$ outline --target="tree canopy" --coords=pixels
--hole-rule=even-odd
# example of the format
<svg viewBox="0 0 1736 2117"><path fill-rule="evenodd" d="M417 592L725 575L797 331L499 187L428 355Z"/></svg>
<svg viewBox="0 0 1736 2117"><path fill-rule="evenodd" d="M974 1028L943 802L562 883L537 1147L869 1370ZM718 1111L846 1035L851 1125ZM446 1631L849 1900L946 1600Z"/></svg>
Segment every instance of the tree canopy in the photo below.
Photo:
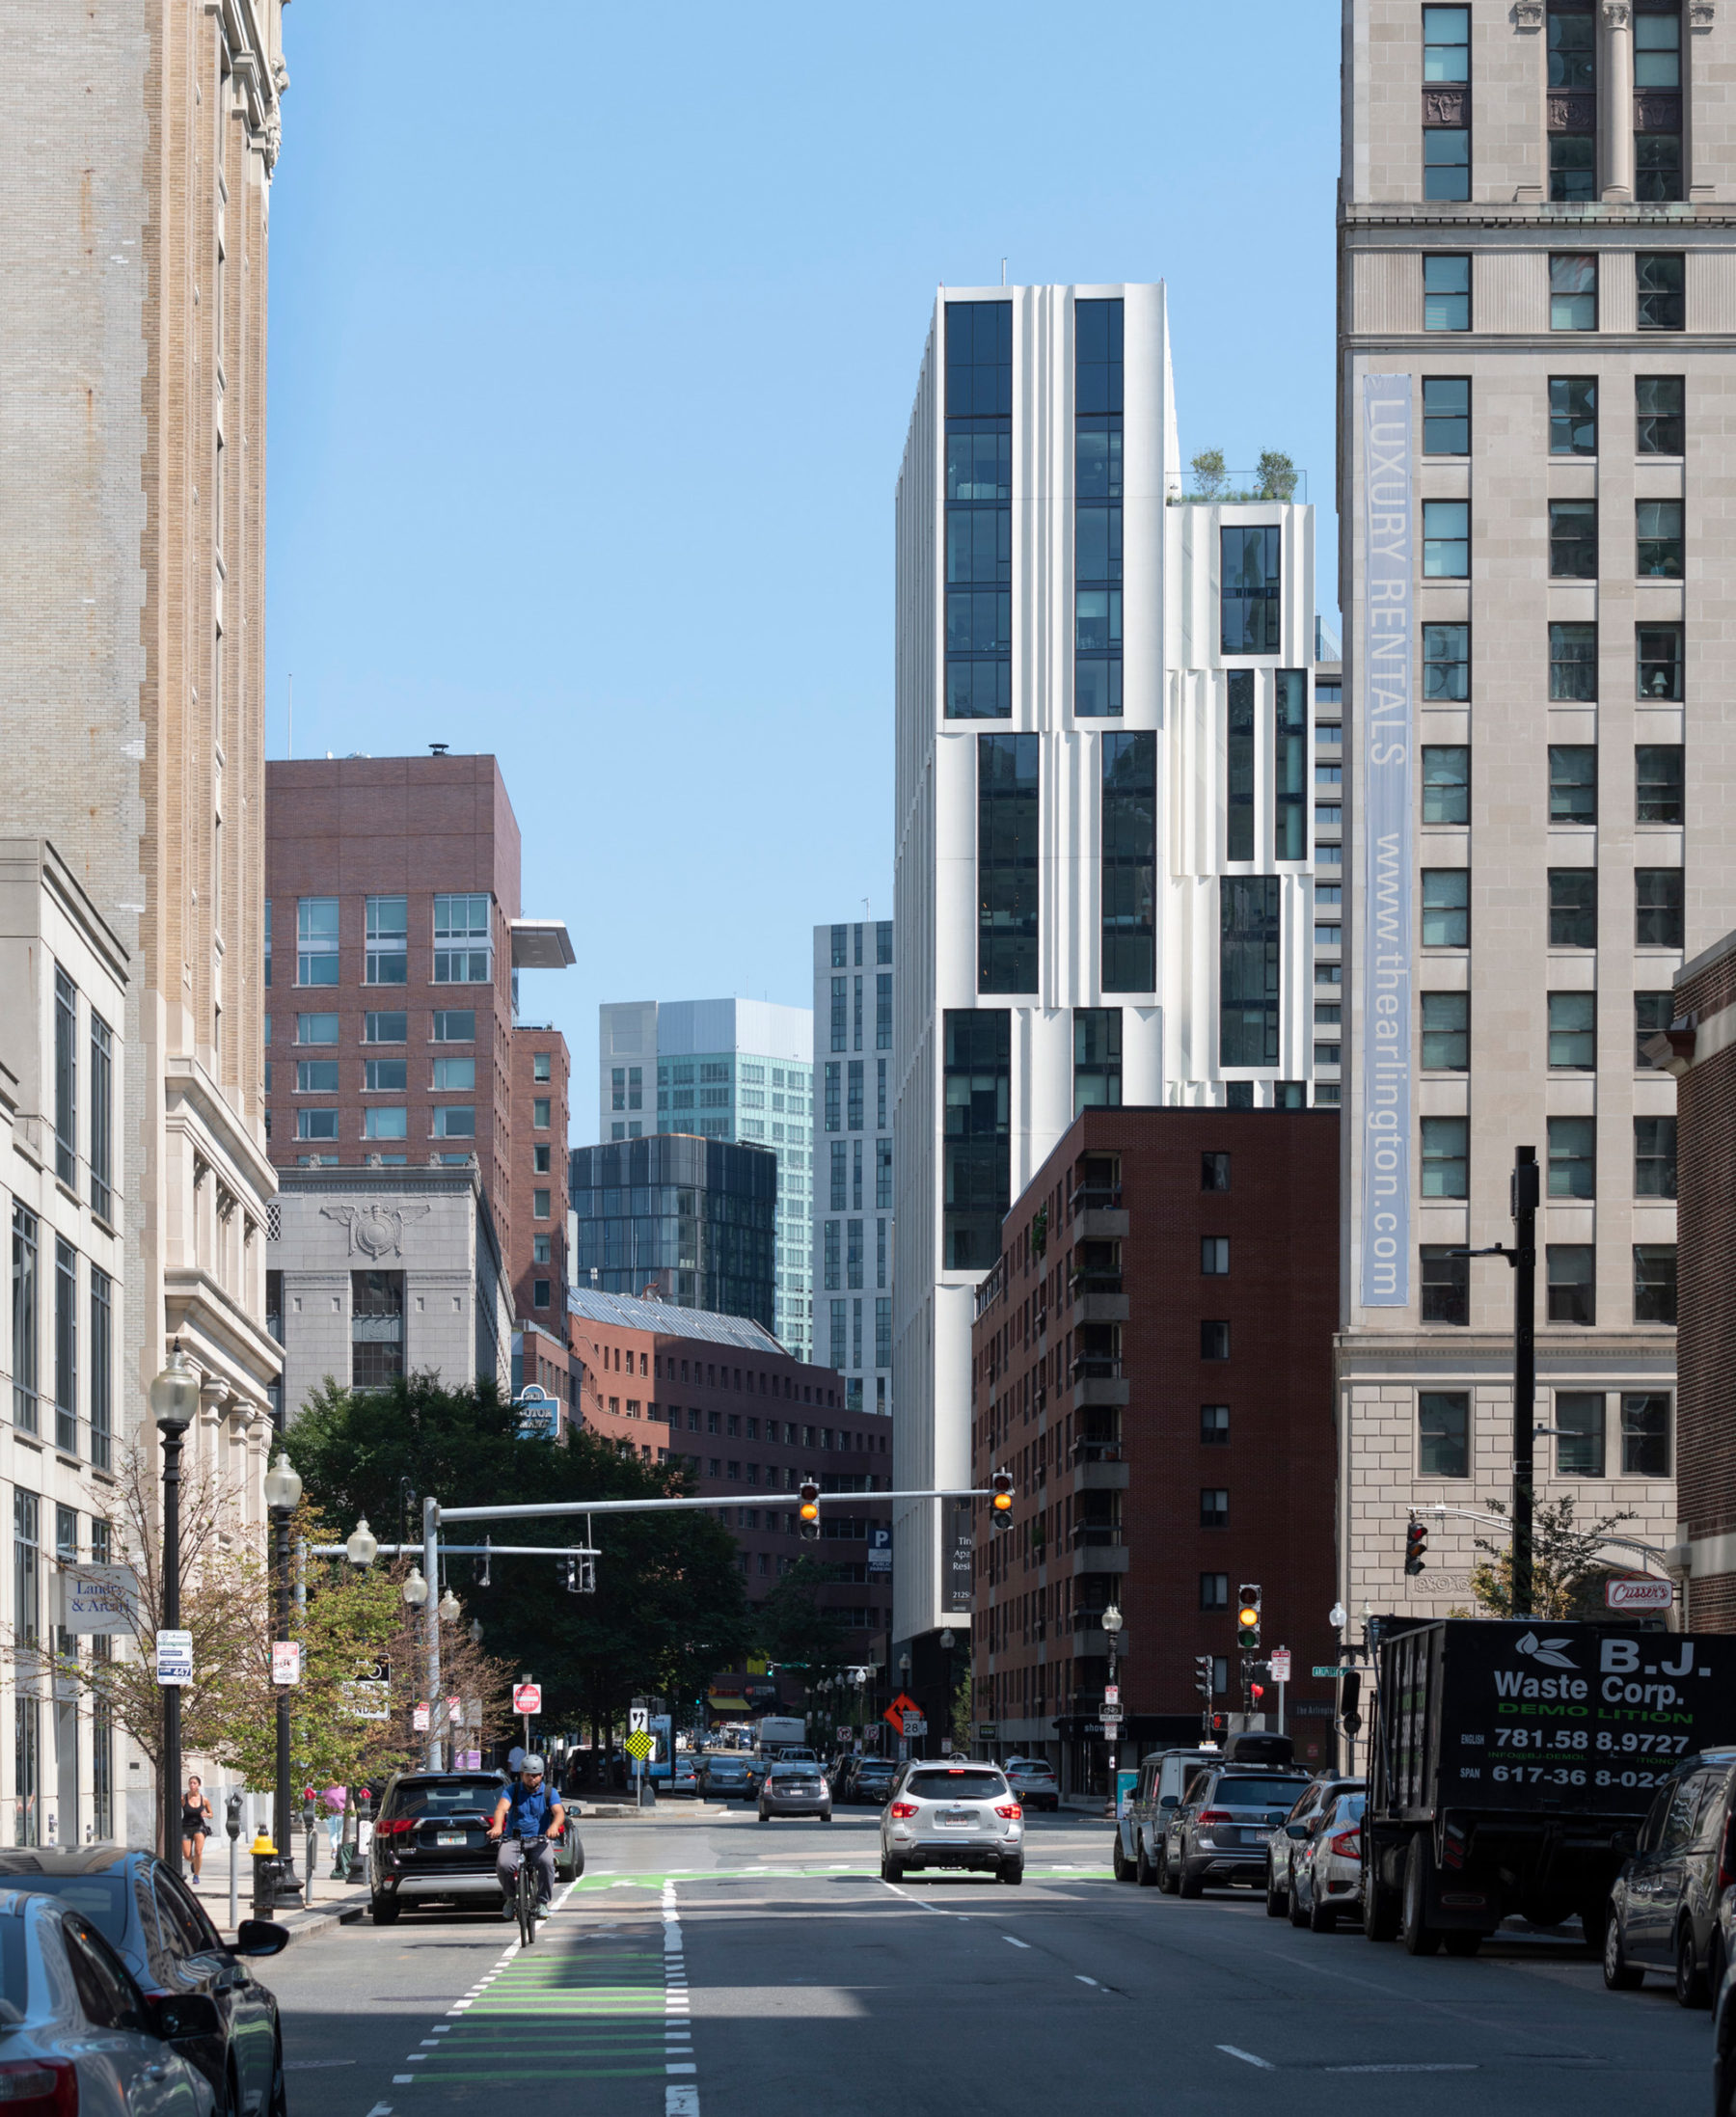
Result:
<svg viewBox="0 0 1736 2117"><path fill-rule="evenodd" d="M588 1542L597 1548L595 1593L568 1592L564 1567L552 1559L496 1557L487 1564L469 1559L448 1560L448 1576L481 1625L486 1651L543 1685L545 1720L554 1725L606 1718L635 1694L655 1692L684 1702L699 1696L714 1670L733 1665L749 1643L753 1626L732 1537L717 1519L697 1509L595 1518L561 1516L452 1526L442 1540L564 1546ZM312 1397L288 1432L286 1447L312 1502L343 1537L364 1515L380 1542L420 1541L421 1498L432 1493L448 1506L680 1496L692 1490L685 1466L634 1459L582 1428L561 1444L517 1436L515 1413L489 1383L456 1390L420 1373L377 1391L356 1392L330 1386Z"/></svg>

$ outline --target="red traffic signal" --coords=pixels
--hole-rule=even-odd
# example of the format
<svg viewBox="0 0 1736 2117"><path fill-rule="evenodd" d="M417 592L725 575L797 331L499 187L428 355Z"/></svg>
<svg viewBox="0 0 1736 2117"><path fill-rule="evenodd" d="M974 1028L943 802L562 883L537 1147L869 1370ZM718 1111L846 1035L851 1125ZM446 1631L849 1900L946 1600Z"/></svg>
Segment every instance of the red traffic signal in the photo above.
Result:
<svg viewBox="0 0 1736 2117"><path fill-rule="evenodd" d="M1413 1513L1410 1517L1406 1533L1404 1570L1407 1575L1418 1575L1424 1570L1426 1552L1426 1527Z"/></svg>

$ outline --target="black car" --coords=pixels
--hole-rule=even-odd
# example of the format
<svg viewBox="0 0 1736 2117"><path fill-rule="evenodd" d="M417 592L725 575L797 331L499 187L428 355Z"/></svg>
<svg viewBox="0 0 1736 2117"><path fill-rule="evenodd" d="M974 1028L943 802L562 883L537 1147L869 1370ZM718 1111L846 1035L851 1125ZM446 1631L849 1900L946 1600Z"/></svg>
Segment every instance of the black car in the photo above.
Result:
<svg viewBox="0 0 1736 2117"><path fill-rule="evenodd" d="M224 1943L199 1900L161 1860L147 1853L101 1844L71 1848L16 1849L0 1852L0 1887L52 1896L67 1909L80 1913L115 1950L151 2003L199 1993L214 2003L217 2031L173 2038L176 2049L212 2083L216 2117L285 2117L286 2102L278 2003L270 1990L253 1978L243 1958L272 1956L288 1944L287 1929L267 1920L243 1920L232 1947Z"/></svg>
<svg viewBox="0 0 1736 2117"><path fill-rule="evenodd" d="M851 1777L848 1798L854 1803L882 1807L889 1797L898 1767L894 1760L865 1755L856 1766Z"/></svg>
<svg viewBox="0 0 1736 2117"><path fill-rule="evenodd" d="M1635 1853L1623 1866L1613 1887L1603 1938L1603 1978L1612 1990L1638 1988L1648 1968L1671 1977L1679 2003L1690 2008L1707 2005L1722 1975L1720 1905L1736 1847L1732 1827L1736 1794L1736 1750L1693 1754L1677 1761L1661 1783L1640 1831Z"/></svg>
<svg viewBox="0 0 1736 2117"><path fill-rule="evenodd" d="M484 1908L498 1907L502 1898L497 1875L498 1842L488 1836L488 1827L507 1782L498 1772L410 1772L393 1775L382 1793L369 1851L370 1912L375 1924L392 1924L406 1905ZM570 1881L583 1871L583 1852L571 1809L567 1810L563 1837L555 1844L557 1876Z"/></svg>

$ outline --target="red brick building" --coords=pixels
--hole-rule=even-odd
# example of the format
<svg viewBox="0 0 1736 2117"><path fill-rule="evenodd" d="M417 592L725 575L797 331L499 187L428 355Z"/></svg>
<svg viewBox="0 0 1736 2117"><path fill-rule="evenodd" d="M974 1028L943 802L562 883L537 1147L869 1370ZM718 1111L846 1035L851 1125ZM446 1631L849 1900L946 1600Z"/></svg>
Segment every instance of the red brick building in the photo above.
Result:
<svg viewBox="0 0 1736 2117"><path fill-rule="evenodd" d="M567 1253L566 1182L569 1057L563 1035L556 1029L520 1024L510 1031L509 1106L510 1112L509 1180L517 1206L506 1258L516 1316L556 1335L564 1333L570 1263Z"/></svg>
<svg viewBox="0 0 1736 2117"><path fill-rule="evenodd" d="M580 1400L582 1424L651 1462L687 1458L701 1494L719 1500L719 1517L735 1535L747 1591L757 1602L800 1557L814 1558L840 1576L818 1595L859 1639L851 1648L864 1662L882 1660L890 1611L890 1576L868 1574L869 1531L889 1526L889 1508L871 1497L891 1490L887 1422L871 1414L846 1414L840 1378L833 1370L798 1362L755 1321L577 1288L570 1296L570 1339L583 1368ZM811 1474L826 1491L863 1495L861 1507L824 1507L820 1542L805 1542L797 1535L797 1489Z"/></svg>
<svg viewBox="0 0 1736 2117"><path fill-rule="evenodd" d="M1338 1311L1339 1125L1336 1111L1102 1107L1078 1118L1003 1222L1003 1256L979 1291L972 1362L973 1482L1003 1467L1017 1479L1013 1528L997 1534L978 1509L972 1632L973 1714L1002 1751L1047 1755L1071 1788L1102 1782L1104 1745L1093 1732L1108 1669L1102 1611L1115 1602L1124 1615L1119 1676L1124 1712L1122 1761L1200 1735L1196 1656L1214 1658L1219 1709L1241 1709L1234 1606L1243 1583L1262 1588L1262 1651L1288 1645L1294 1653L1288 1720L1304 1760L1331 1760L1333 1685L1311 1678L1312 1664L1333 1659L1335 1449L1331 1353Z"/></svg>
<svg viewBox="0 0 1736 2117"><path fill-rule="evenodd" d="M515 1289L530 1278L535 1234L565 1237L559 1176L550 1175L551 1214L544 1232L534 1220L530 1112L522 1148L514 1150L514 974L521 967L557 967L574 960L564 925L520 915L520 831L494 756L431 756L273 761L266 772L266 1118L270 1155L277 1166L463 1162L475 1154ZM564 1160L565 1135L550 1126L552 1167ZM550 1319L560 1328L551 1288Z"/></svg>
<svg viewBox="0 0 1736 2117"><path fill-rule="evenodd" d="M1687 1548L1672 1555L1686 1561L1684 1625L1695 1630L1736 1631L1736 1291L1730 1269L1736 1251L1736 932L1685 964L1673 982L1672 1023L1645 1044L1645 1056L1677 1078L1673 1147L1677 1210L1677 1506Z"/></svg>

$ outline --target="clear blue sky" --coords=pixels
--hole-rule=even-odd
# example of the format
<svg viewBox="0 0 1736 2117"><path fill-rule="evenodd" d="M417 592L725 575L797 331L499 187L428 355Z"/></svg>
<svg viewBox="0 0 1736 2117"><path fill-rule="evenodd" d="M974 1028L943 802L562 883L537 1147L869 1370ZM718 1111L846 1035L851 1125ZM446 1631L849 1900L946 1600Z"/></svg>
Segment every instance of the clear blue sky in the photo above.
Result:
<svg viewBox="0 0 1736 2117"><path fill-rule="evenodd" d="M1320 518L1320 601L1333 616L1333 246L1339 11L1322 0L1042 8L1030 4L612 10L525 0L509 11L436 0L301 1L285 14L291 85L272 204L268 558L269 755L285 755L286 676L294 675L296 754L421 752L430 740L499 754L525 837L525 910L569 921L579 964L526 979L526 1015L557 1021L574 1051L574 1142L594 1136L596 1008L603 999L746 994L808 1005L813 923L892 906L892 492L935 283L1041 282L1168 280L1183 453L1216 444L1236 467L1278 446L1307 469Z"/></svg>

